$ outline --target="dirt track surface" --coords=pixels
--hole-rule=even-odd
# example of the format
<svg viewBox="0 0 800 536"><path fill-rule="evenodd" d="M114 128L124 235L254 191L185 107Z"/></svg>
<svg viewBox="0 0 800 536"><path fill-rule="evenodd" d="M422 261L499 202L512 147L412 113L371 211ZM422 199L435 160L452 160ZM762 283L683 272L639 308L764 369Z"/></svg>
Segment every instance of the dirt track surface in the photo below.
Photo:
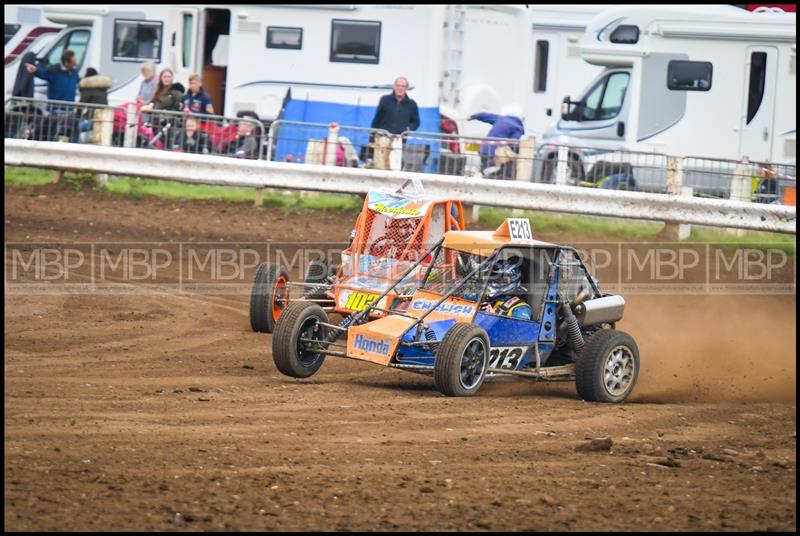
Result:
<svg viewBox="0 0 800 536"><path fill-rule="evenodd" d="M250 331L247 293L221 295L165 289L136 292L9 295L5 298L4 514L5 530L758 530L796 531L796 296L630 296L621 328L635 336L643 359L639 383L627 404L615 406L581 402L572 384L486 383L475 398L441 397L427 378L366 363L332 359L310 380L293 380L279 374L271 360L271 336ZM294 215L225 203L134 200L56 186L29 189L5 186L5 243L139 241L323 240L347 236L355 214L321 213ZM612 438L611 450L585 451L581 448L600 437Z"/></svg>

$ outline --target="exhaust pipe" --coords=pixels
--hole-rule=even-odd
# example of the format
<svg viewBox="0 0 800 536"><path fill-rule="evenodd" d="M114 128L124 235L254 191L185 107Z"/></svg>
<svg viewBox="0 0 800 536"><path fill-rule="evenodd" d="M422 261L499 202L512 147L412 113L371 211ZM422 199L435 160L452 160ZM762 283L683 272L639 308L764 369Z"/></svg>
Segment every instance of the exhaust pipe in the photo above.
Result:
<svg viewBox="0 0 800 536"><path fill-rule="evenodd" d="M625 301L623 297L618 295L610 295L599 298L592 299L581 304L576 312L578 320L582 326L589 326L604 323L613 323L618 321L623 317L625 305Z"/></svg>

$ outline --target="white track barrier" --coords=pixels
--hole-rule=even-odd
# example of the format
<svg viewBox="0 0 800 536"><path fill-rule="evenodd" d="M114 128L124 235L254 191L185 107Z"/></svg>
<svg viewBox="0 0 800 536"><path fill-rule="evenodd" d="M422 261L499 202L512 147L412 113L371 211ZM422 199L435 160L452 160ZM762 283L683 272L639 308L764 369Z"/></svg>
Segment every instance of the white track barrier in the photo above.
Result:
<svg viewBox="0 0 800 536"><path fill-rule="evenodd" d="M5 138L5 164L10 165L152 178L199 184L306 190L358 194L382 188L397 188L410 178L419 177L427 194L455 197L465 203L534 210L758 230L796 234L796 207L699 198L521 182L492 180L403 172L235 159L230 157L197 155L157 151L11 139Z"/></svg>

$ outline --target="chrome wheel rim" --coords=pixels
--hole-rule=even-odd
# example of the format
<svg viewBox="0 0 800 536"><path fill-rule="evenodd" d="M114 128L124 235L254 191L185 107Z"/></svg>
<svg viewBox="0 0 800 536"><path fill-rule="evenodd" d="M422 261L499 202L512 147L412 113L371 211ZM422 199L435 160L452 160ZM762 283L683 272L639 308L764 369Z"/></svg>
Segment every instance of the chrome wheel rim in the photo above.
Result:
<svg viewBox="0 0 800 536"><path fill-rule="evenodd" d="M633 381L635 370L635 362L634 357L630 349L624 345L620 345L611 350L608 354L604 364L604 387L609 394L616 397L625 394L630 387Z"/></svg>

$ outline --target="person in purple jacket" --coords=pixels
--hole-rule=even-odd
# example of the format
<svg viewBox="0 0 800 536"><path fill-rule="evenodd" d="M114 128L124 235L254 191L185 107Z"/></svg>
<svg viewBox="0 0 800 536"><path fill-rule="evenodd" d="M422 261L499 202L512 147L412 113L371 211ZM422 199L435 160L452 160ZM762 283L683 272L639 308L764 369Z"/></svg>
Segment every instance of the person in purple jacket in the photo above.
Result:
<svg viewBox="0 0 800 536"><path fill-rule="evenodd" d="M524 133L524 125L522 120L518 114L512 112L506 115L502 115L485 112L480 112L470 116L467 120L478 120L492 125L486 137L493 138L520 139ZM480 152L484 167L491 164L497 144L490 141L485 141L481 143Z"/></svg>

